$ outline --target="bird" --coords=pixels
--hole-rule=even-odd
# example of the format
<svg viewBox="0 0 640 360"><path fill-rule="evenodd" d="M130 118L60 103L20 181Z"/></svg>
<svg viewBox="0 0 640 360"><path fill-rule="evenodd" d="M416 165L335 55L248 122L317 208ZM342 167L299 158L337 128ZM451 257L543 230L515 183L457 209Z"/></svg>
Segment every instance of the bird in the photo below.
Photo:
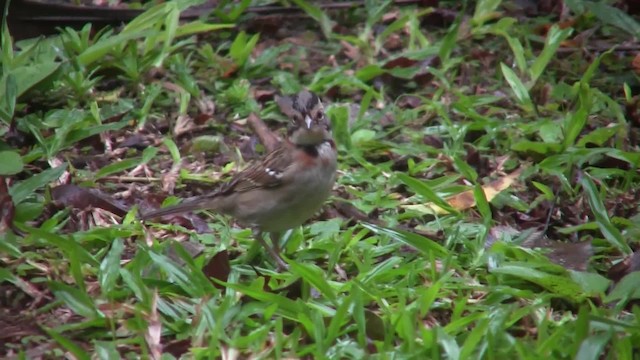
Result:
<svg viewBox="0 0 640 360"><path fill-rule="evenodd" d="M174 205L141 214L140 219L145 220L154 219L169 215L202 210L208 210L231 216L243 225L252 228L254 236L268 252L280 270L287 270L289 265L281 258L278 241L284 232L301 225L319 211L330 194L336 180L337 168L337 152L329 121L320 98L310 91L304 90L296 94L287 96L276 96L275 100L280 109L289 119L286 138L281 141L274 150L265 155L261 160L254 163L238 173L218 190L208 194L194 197ZM269 246L264 237L268 232L273 246Z"/></svg>

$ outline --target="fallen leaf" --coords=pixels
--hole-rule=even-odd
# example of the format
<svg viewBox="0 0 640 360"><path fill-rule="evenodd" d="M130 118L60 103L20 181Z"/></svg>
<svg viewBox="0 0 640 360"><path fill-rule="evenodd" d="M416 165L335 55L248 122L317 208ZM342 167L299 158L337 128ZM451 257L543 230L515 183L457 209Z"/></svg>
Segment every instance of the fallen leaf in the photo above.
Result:
<svg viewBox="0 0 640 360"><path fill-rule="evenodd" d="M222 250L210 259L208 263L204 266L202 270L204 274L208 277L214 278L223 282L227 282L231 269L228 252L227 250ZM222 289L225 287L217 282L213 282L215 287Z"/></svg>
<svg viewBox="0 0 640 360"><path fill-rule="evenodd" d="M489 184L482 186L486 198L489 202L497 196L502 191L510 187L520 175L523 169L518 169L510 174L489 183ZM444 200L455 210L462 211L474 207L476 204L475 198L472 190L468 190L450 197ZM417 205L406 205L403 207L427 214L448 214L448 211L435 204L430 202L425 204Z"/></svg>
<svg viewBox="0 0 640 360"><path fill-rule="evenodd" d="M162 355L162 346L160 342L162 330L162 325L158 314L157 307L158 295L157 290L154 290L150 311L147 317L148 326L144 334L145 340L147 344L149 351L151 359L156 360L161 359Z"/></svg>

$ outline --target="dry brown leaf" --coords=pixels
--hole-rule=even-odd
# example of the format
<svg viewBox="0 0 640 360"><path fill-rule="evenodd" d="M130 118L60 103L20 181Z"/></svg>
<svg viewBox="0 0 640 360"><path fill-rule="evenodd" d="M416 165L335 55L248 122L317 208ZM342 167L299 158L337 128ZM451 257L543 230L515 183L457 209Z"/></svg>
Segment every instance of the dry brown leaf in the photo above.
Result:
<svg viewBox="0 0 640 360"><path fill-rule="evenodd" d="M520 175L523 169L518 169L510 174L489 183L489 184L482 186L487 201L491 201L493 199L502 191L510 187ZM476 204L475 198L472 190L468 190L447 198L446 201L450 206L456 210L461 211L474 207ZM433 203L431 202L421 205L410 205L405 207L407 208L428 214L448 214L448 211Z"/></svg>
<svg viewBox="0 0 640 360"><path fill-rule="evenodd" d="M150 312L147 319L148 323L147 329L144 335L149 351L151 359L161 359L162 355L162 345L160 341L161 340L162 326L157 310L157 306L158 294L156 289L153 294Z"/></svg>

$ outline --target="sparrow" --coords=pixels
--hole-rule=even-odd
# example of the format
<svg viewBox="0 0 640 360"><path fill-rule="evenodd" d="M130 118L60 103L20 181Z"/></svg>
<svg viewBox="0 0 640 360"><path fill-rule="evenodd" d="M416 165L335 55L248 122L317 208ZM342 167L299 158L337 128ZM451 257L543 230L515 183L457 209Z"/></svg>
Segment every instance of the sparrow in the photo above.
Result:
<svg viewBox="0 0 640 360"><path fill-rule="evenodd" d="M329 123L322 104L318 96L306 90L292 96L276 96L276 102L282 111L289 119L286 138L260 161L256 162L237 174L217 191L209 194L192 198L179 204L141 214L142 221L174 214L202 210L208 210L232 216L240 223L253 229L255 238L262 244L281 270L288 269L287 263L281 258L278 242L283 232L301 225L318 211L329 196L336 179L337 161L337 154ZM265 233L269 233L273 246L268 245L265 239Z"/></svg>

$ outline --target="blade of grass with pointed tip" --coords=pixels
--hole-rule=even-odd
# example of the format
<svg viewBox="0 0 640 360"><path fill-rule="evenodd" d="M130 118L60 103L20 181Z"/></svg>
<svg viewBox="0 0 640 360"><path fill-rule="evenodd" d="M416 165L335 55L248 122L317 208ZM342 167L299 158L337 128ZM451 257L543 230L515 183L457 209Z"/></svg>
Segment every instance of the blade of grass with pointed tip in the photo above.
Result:
<svg viewBox="0 0 640 360"><path fill-rule="evenodd" d="M42 330L47 333L47 335L53 339L70 353L72 354L75 359L82 360L90 360L91 356L81 347L54 330L46 327L42 326Z"/></svg>
<svg viewBox="0 0 640 360"><path fill-rule="evenodd" d="M426 199L432 202L436 205L449 212L455 214L459 212L455 209L447 202L435 193L429 186L425 184L421 181L410 176L404 173L396 173L396 175L405 185L409 186L412 190Z"/></svg>
<svg viewBox="0 0 640 360"><path fill-rule="evenodd" d="M513 91L518 101L524 106L528 107L532 107L532 102L528 90L516 74L508 66L501 62L500 66L504 77L507 82Z"/></svg>
<svg viewBox="0 0 640 360"><path fill-rule="evenodd" d="M549 29L543 50L541 52L531 66L529 72L530 79L526 88L529 89L533 88L539 77L540 77L551 60L555 57L557 50L563 41L566 40L573 30L572 28L560 29L556 24Z"/></svg>
<svg viewBox="0 0 640 360"><path fill-rule="evenodd" d="M580 180L580 183L587 195L588 202L593 213L596 221L603 235L608 242L620 250L624 254L629 254L633 252L624 239L620 231L612 224L599 192L593 182L586 173Z"/></svg>
<svg viewBox="0 0 640 360"><path fill-rule="evenodd" d="M427 255L432 254L444 256L448 255L448 250L436 242L425 237L417 234L402 230L397 230L381 227L377 225L368 223L364 223L361 225L377 234L389 236L393 239L411 246Z"/></svg>
<svg viewBox="0 0 640 360"><path fill-rule="evenodd" d="M322 294L332 302L336 304L337 297L335 289L328 283L324 277L326 274L319 268L312 265L291 261L289 263L292 273L297 274L314 287Z"/></svg>

